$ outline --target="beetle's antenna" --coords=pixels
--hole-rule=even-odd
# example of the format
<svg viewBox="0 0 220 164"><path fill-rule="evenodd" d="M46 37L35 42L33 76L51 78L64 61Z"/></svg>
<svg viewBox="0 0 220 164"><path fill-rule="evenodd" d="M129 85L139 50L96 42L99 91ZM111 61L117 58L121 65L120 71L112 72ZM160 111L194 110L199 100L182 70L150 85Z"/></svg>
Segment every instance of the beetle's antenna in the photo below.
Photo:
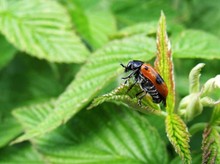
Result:
<svg viewBox="0 0 220 164"><path fill-rule="evenodd" d="M125 68L127 67L123 64L121 63L120 63L121 66Z"/></svg>

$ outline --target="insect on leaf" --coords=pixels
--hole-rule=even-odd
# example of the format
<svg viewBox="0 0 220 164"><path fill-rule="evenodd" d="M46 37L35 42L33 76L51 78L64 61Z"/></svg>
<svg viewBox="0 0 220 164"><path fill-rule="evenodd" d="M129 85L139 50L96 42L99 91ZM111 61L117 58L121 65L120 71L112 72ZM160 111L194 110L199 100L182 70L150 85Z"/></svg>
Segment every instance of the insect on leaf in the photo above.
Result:
<svg viewBox="0 0 220 164"><path fill-rule="evenodd" d="M151 98L149 96L149 100L147 97L141 102L145 105L138 105L138 101L136 96L135 96L139 88L140 87L134 87L127 93L129 86L125 85L122 85L120 86L110 93L108 94L106 94L95 99L89 107L88 109L90 109L101 104L106 101L109 102L121 102L127 105L136 109L141 112L146 113L147 113L161 114L161 112L158 105L152 102Z"/></svg>
<svg viewBox="0 0 220 164"><path fill-rule="evenodd" d="M168 87L167 106L166 110L167 108L168 113L172 113L174 109L175 103L175 87L174 83L173 66L171 50L171 46L166 30L166 20L165 16L163 12L161 12L161 16L159 21L159 25L157 33L157 54L156 59L154 64L156 69L160 74L163 78Z"/></svg>
<svg viewBox="0 0 220 164"><path fill-rule="evenodd" d="M120 74L123 69L120 66L120 62L124 63L128 61L135 56L142 60L148 57L148 61L153 58L153 49L155 48L153 43L153 39L149 38L145 36L133 36L120 40L116 40L111 42L101 49L97 51L89 58L87 63L83 66L74 79L67 88L60 96L53 107L56 110L51 110L47 116L36 126L31 128L27 130L25 134L20 137L17 141L18 142L31 139L32 138L41 135L54 129L66 122L72 117L94 98L98 93L104 87Z"/></svg>

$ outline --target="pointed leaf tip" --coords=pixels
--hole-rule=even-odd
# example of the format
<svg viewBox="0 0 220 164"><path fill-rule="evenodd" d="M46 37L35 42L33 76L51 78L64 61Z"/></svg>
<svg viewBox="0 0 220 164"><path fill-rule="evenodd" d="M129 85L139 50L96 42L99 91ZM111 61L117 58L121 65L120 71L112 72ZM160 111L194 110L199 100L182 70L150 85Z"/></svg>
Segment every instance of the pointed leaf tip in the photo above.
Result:
<svg viewBox="0 0 220 164"><path fill-rule="evenodd" d="M168 87L167 106L166 110L167 108L168 113L172 113L174 109L175 103L175 87L174 83L173 66L171 49L171 45L167 34L166 27L166 18L163 12L161 12L161 16L159 22L159 24L157 32L157 54L156 59L154 64L156 69L160 74L163 78Z"/></svg>

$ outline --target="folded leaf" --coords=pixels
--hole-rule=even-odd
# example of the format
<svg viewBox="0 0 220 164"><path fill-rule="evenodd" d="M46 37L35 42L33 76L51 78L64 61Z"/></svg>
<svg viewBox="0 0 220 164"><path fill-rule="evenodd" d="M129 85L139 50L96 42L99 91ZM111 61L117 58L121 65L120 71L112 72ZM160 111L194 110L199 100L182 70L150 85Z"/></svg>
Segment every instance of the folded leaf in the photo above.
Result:
<svg viewBox="0 0 220 164"><path fill-rule="evenodd" d="M171 50L171 45L169 40L168 37L166 29L166 20L165 16L162 11L161 14L161 16L159 21L159 25L157 33L157 54L156 59L154 64L156 69L160 74L163 78L168 88L167 105L166 110L169 112L167 113L171 113L174 111L175 101L175 87L174 83L173 66Z"/></svg>
<svg viewBox="0 0 220 164"><path fill-rule="evenodd" d="M199 63L201 64L197 64L190 72L189 77L190 90L190 93L194 93L199 92L200 88L200 84L199 79L201 74L200 73L200 72L202 68L202 66L203 68L205 64L203 63Z"/></svg>
<svg viewBox="0 0 220 164"><path fill-rule="evenodd" d="M95 99L89 107L89 109L94 108L94 107L99 105L106 101L109 102L114 102L118 103L121 102L129 106L130 107L134 108L134 109L144 113L152 113L160 115L162 114L158 105L152 102L152 100L150 96L143 98L142 101L141 106L139 103L138 105L138 100L136 96L136 93L140 92L140 87L136 85L128 92L127 92L130 87L130 85L121 85L110 93L106 94Z"/></svg>
<svg viewBox="0 0 220 164"><path fill-rule="evenodd" d="M189 164L191 163L191 157L189 147L189 133L187 128L185 124L181 118L177 115L175 114L171 114L166 116L166 129L167 135L175 150L179 155L184 163Z"/></svg>

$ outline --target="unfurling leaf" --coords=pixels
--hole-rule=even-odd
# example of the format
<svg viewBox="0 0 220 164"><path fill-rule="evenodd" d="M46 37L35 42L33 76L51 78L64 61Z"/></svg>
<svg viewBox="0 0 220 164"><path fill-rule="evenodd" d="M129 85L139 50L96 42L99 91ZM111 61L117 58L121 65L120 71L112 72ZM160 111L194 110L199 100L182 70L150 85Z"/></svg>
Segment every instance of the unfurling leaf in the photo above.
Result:
<svg viewBox="0 0 220 164"><path fill-rule="evenodd" d="M156 70L160 73L164 80L167 85L168 89L167 104L167 108L166 108L168 113L172 113L174 111L175 101L175 87L174 83L173 66L171 50L171 46L166 30L166 19L162 11L161 16L159 21L159 25L157 33L157 57L155 62L155 66Z"/></svg>
<svg viewBox="0 0 220 164"><path fill-rule="evenodd" d="M136 93L140 92L140 88L135 86L128 92L127 92L130 86L126 85L121 85L121 86L115 89L115 90L108 94L106 94L95 99L89 107L89 109L90 109L101 104L106 101L113 102L121 102L126 105L144 113L148 113L161 114L161 112L158 104L153 103L150 96L143 99L142 102L143 105L140 106L138 103L138 100L136 96L135 97Z"/></svg>
<svg viewBox="0 0 220 164"><path fill-rule="evenodd" d="M184 163L188 164L191 163L191 159L189 141L189 133L187 127L183 121L178 115L174 114L168 114L166 118L166 129L167 135L169 139L176 151L184 162Z"/></svg>
<svg viewBox="0 0 220 164"><path fill-rule="evenodd" d="M202 96L208 95L210 93L214 91L219 90L220 92L220 75L217 75L217 76L208 80L204 85L201 92Z"/></svg>
<svg viewBox="0 0 220 164"><path fill-rule="evenodd" d="M208 126L204 131L203 135L202 150L203 150L202 163L204 164L208 163L209 164L215 164L220 163L220 136L218 132L214 127Z"/></svg>
<svg viewBox="0 0 220 164"><path fill-rule="evenodd" d="M198 93L195 93L191 94L187 96L182 99L179 105L179 109L178 112L179 112L181 116L182 114L186 122L193 120L192 119L202 113L203 107L203 106L200 100L200 94Z"/></svg>
<svg viewBox="0 0 220 164"><path fill-rule="evenodd" d="M191 93L199 92L200 88L199 89L200 85L200 81L199 83L200 75L201 75L200 72L202 68L203 68L205 64L204 63L200 63L194 67L190 72L189 76L190 92Z"/></svg>
<svg viewBox="0 0 220 164"><path fill-rule="evenodd" d="M215 100L210 97L208 97L208 94L220 88L220 82L219 84L220 79L220 75L218 75L214 78L212 78L206 82L202 88L201 90L200 88L200 84L199 80L201 68L205 65L203 63L199 63L201 64L196 65L191 71L189 75L190 93L190 94L183 98L180 103L179 106L178 112L184 117L186 121L190 121L191 120L195 117L202 113L203 109L204 106L208 106L211 107L215 106L220 103L220 100Z"/></svg>

